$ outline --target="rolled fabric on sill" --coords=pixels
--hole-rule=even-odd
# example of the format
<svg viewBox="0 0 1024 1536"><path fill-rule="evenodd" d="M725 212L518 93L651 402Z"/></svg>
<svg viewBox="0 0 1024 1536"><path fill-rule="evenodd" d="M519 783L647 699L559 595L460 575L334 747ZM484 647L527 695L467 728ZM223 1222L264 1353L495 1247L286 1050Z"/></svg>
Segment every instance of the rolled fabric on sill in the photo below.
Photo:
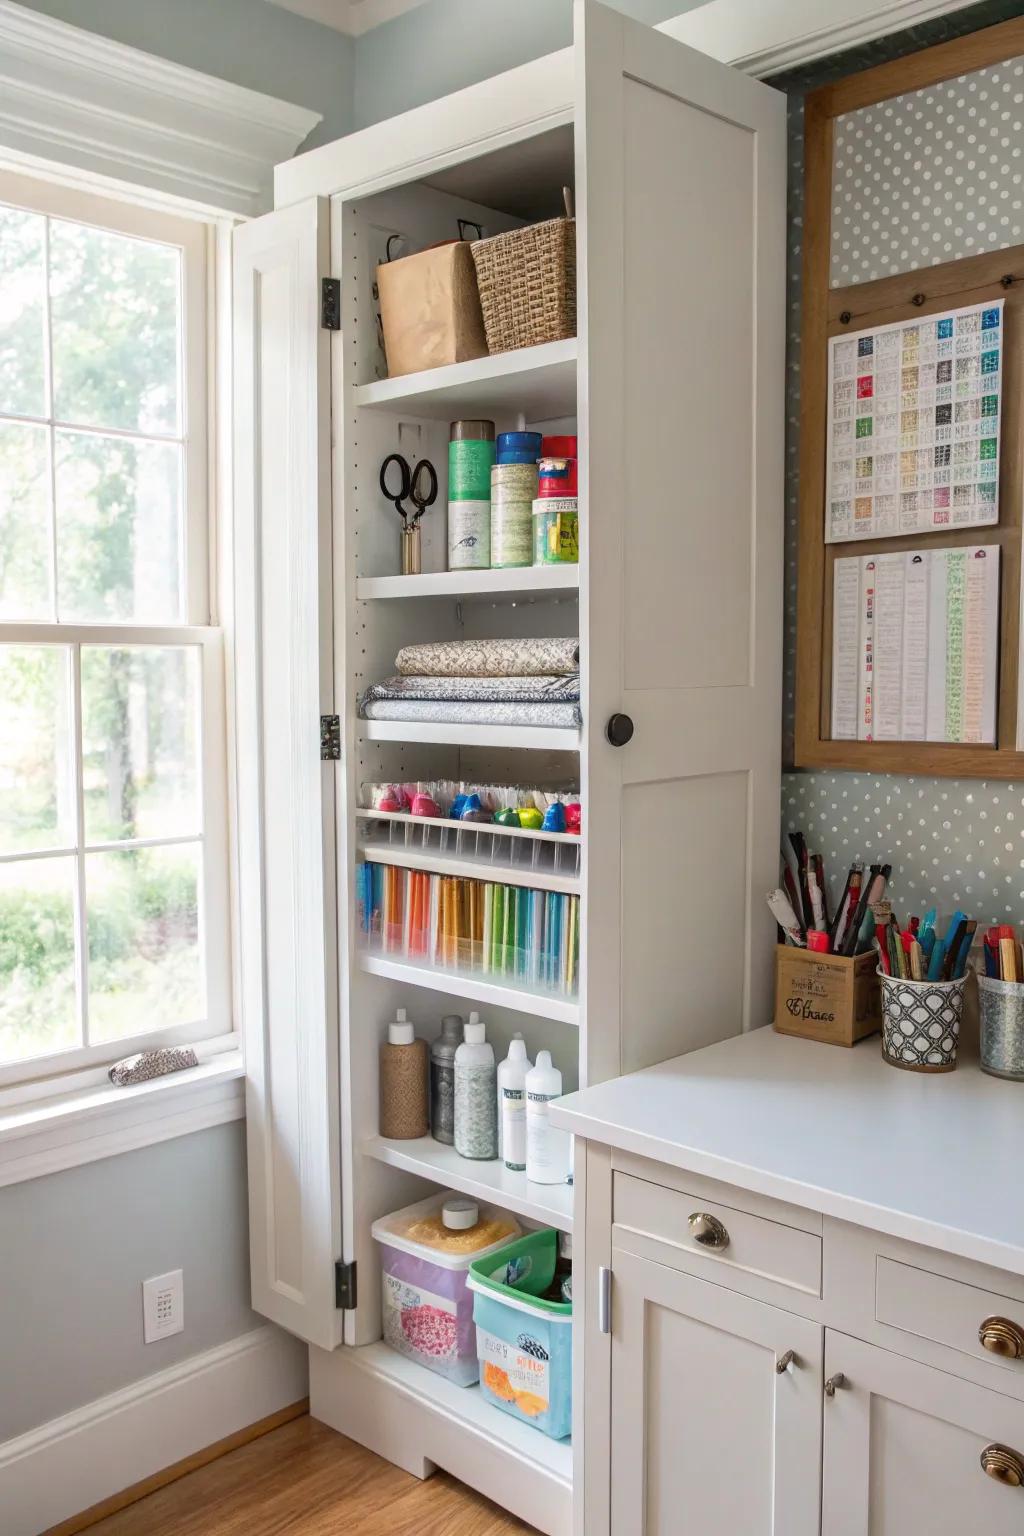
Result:
<svg viewBox="0 0 1024 1536"><path fill-rule="evenodd" d="M141 1083L157 1077L193 1068L199 1065L195 1051L190 1047L165 1047L142 1052L123 1059L111 1066L108 1075L111 1082L117 1086L129 1086Z"/></svg>

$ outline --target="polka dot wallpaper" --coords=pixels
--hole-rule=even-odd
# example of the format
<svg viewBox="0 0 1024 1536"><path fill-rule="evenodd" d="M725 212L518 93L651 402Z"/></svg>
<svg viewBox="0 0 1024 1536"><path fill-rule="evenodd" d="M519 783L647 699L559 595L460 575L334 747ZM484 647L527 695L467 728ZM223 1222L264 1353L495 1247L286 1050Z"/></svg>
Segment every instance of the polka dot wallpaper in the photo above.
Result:
<svg viewBox="0 0 1024 1536"><path fill-rule="evenodd" d="M1024 239L1024 59L1017 59L845 115L837 119L834 138L831 285L841 287L1018 244Z"/></svg>
<svg viewBox="0 0 1024 1536"><path fill-rule="evenodd" d="M843 285L1024 241L1024 152L1024 85L1024 59L943 87L942 119L953 113L952 124L939 133L939 103L935 89L903 97L888 119L875 107L850 115L837 138L837 165L842 165L845 213L867 219L867 239L853 239L854 225L838 223L833 248L833 283ZM803 829L812 848L823 852L833 885L841 886L852 858L893 863L892 891L899 907L919 912L934 904L946 917L960 904L984 921L1024 921L1024 784L788 770L782 777L782 830ZM1023 0L993 0L774 80L789 96L789 201L784 702L784 764L792 764L796 618L796 535L799 438L799 359L803 209L803 95L820 84L1024 12ZM860 132L857 156L852 155L853 134Z"/></svg>

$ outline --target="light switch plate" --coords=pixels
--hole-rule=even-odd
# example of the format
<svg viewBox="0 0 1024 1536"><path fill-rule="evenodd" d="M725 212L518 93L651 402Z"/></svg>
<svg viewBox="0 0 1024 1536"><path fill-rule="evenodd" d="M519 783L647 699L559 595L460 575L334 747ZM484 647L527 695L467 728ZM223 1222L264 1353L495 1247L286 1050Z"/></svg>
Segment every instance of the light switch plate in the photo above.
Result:
<svg viewBox="0 0 1024 1536"><path fill-rule="evenodd" d="M184 1327L183 1304L183 1273L180 1269L147 1279L143 1283L144 1342L150 1343L182 1332Z"/></svg>

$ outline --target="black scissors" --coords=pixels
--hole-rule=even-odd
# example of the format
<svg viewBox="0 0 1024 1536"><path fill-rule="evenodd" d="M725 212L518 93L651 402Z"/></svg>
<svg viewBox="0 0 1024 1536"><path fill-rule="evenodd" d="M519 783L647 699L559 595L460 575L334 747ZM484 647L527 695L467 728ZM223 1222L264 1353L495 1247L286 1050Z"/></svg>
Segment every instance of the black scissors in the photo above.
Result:
<svg viewBox="0 0 1024 1536"><path fill-rule="evenodd" d="M381 467L379 481L381 493L394 504L402 519L403 527L407 529L416 527L426 509L436 501L438 493L438 482L436 470L428 459L419 460L414 471L402 454L393 453L386 458ZM397 464L401 478L397 491L390 489L388 483L388 472L392 464ZM402 504L409 500L415 509L411 517L407 508Z"/></svg>

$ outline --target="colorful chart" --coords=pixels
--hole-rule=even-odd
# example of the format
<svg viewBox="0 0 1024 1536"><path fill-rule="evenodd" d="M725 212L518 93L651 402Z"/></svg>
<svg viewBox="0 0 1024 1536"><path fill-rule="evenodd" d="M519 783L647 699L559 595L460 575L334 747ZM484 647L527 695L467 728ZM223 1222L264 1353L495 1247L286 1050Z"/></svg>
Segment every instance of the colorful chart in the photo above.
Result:
<svg viewBox="0 0 1024 1536"><path fill-rule="evenodd" d="M998 523L999 426L1002 373L1003 299L831 339L829 350L829 422L826 499L826 543L912 534L961 526L978 526Z"/></svg>

